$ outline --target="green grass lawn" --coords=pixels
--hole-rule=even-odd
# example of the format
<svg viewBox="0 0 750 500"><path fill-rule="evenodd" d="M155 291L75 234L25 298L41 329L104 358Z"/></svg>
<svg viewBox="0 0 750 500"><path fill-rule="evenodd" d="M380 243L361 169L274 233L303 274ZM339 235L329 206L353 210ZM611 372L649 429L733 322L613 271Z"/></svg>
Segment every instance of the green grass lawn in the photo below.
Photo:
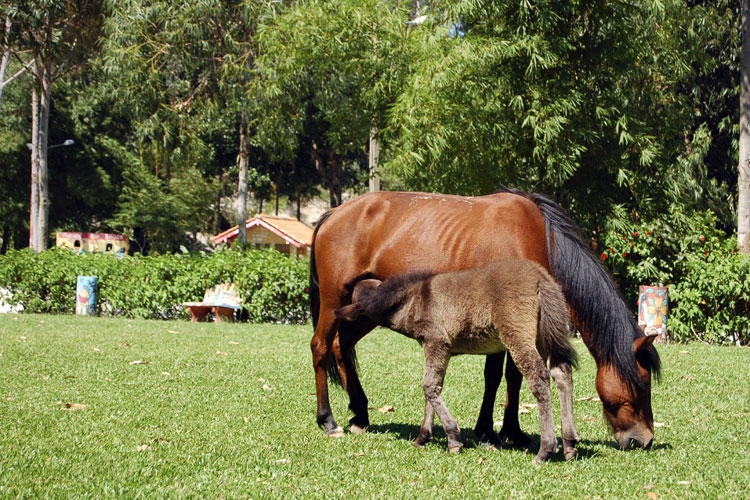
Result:
<svg viewBox="0 0 750 500"><path fill-rule="evenodd" d="M576 462L553 461L535 467L532 453L514 449L488 450L474 445L472 431L481 398L483 357L465 356L452 359L444 390L445 401L460 424L466 446L460 454L449 455L441 428L435 441L421 450L411 447L422 417L421 350L415 342L381 329L362 340L358 349L363 383L370 399L372 425L368 434L326 439L315 423L316 404L309 346L311 326L292 326L166 322L65 316L0 315L0 498L353 498L676 498L750 498L750 349L691 344L659 346L664 368L662 383L654 387L653 402L657 427L653 450L618 451L604 421L594 388L595 365L580 341L581 367L575 374L576 419L582 440ZM346 393L336 387L331 393L334 414L342 426L349 418ZM522 427L538 439L539 426L534 408L520 416ZM524 388L521 401L533 403L532 395Z"/></svg>

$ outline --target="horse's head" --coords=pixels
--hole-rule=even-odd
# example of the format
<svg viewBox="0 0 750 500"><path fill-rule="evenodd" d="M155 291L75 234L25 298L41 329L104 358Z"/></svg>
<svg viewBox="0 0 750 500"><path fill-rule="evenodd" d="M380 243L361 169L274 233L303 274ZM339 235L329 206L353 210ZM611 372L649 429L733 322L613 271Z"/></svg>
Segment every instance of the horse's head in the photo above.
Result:
<svg viewBox="0 0 750 500"><path fill-rule="evenodd" d="M650 449L654 435L654 425L651 404L651 371L648 365L648 351L658 335L654 334L635 339L633 345L638 375L642 383L635 386L626 382L612 366L608 365L600 366L596 378L596 388L602 402L605 416L614 433L616 439L621 449L627 449L634 446Z"/></svg>

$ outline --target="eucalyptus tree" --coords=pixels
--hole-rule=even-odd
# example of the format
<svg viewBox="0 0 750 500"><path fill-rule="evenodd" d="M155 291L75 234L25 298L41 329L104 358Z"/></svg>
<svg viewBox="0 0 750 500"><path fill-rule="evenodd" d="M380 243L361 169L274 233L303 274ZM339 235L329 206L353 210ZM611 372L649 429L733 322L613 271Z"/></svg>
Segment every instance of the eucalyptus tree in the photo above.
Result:
<svg viewBox="0 0 750 500"><path fill-rule="evenodd" d="M95 52L94 48L101 22L101 0L17 0L11 3L2 3L2 16L5 21L5 32L4 45L9 56L15 58L23 68L27 68L33 79L31 96L32 124L30 148L31 153L30 246L38 252L47 248L49 237L49 192L47 154L49 135L49 116L54 84L74 69L87 62Z"/></svg>
<svg viewBox="0 0 750 500"><path fill-rule="evenodd" d="M366 169L367 149L371 136L385 127L388 106L392 103L408 70L407 49L409 6L399 2L340 0L303 0L292 5L262 27L259 33L262 54L259 62L262 86L258 90L267 107L259 126L259 132L272 142L284 146L287 157L297 156L297 164L307 164L314 168L327 192L332 207L342 202L342 190L348 185L359 185L368 174Z"/></svg>
<svg viewBox="0 0 750 500"><path fill-rule="evenodd" d="M116 91L123 106L128 107L133 120L138 146L136 174L154 176L161 185L159 192L179 197L186 210L180 219L182 230L209 229L204 221L211 220L206 211L215 197L205 187L212 179L225 177L239 157L239 193L245 192L251 142L249 131L254 125L256 104L247 99L248 88L253 79L257 49L254 39L257 25L269 11L279 7L282 3L273 1L227 0L174 1L170 0L112 0L107 3L108 17L105 27L104 60L109 77L119 77L120 83ZM148 219L148 200L124 196L119 223L136 227ZM174 184L179 180L193 179L178 190ZM151 183L146 178L135 183ZM246 206L243 199L239 204L242 210ZM204 183L195 182L201 176Z"/></svg>

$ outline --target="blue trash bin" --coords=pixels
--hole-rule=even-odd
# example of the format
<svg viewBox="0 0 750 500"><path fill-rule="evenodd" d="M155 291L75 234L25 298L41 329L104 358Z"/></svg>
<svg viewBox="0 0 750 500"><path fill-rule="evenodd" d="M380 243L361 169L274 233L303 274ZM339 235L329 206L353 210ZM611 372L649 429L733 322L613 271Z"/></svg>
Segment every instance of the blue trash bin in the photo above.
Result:
<svg viewBox="0 0 750 500"><path fill-rule="evenodd" d="M76 301L76 315L95 315L96 311L98 284L98 277L94 276L78 276L77 280Z"/></svg>

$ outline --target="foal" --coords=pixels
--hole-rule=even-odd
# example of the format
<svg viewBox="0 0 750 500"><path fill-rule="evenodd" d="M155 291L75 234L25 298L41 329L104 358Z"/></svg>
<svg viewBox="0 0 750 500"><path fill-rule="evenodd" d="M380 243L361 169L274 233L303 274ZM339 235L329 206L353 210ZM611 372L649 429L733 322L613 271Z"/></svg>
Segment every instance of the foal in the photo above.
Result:
<svg viewBox="0 0 750 500"><path fill-rule="evenodd" d="M540 447L534 461L542 462L558 451L550 398L549 378L551 373L560 393L564 455L566 459L574 459L579 438L573 417L572 366L576 361L576 353L569 341L570 323L566 301L559 286L541 266L525 260L509 259L494 262L477 268L439 274L428 272L401 274L384 281L369 279L359 281L353 289L352 304L335 310L336 316L351 322L363 315L375 322L416 340L424 347L425 365L422 383L426 399L424 417L415 446L422 446L431 439L435 412L440 419L448 438L448 449L457 453L462 447L459 428L441 397L443 382L450 356L457 354L491 354L508 350L537 401L540 421Z"/></svg>

